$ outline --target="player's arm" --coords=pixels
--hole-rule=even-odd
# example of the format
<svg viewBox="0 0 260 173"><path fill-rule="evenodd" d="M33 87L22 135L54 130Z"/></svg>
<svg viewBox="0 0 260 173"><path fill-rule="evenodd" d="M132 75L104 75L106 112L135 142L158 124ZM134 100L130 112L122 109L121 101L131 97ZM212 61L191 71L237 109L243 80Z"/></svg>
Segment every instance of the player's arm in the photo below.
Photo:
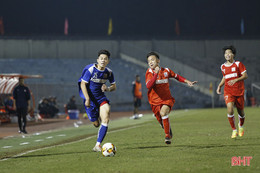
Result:
<svg viewBox="0 0 260 173"><path fill-rule="evenodd" d="M246 70L242 75L241 77L228 81L227 83L229 86L233 86L236 82L244 80L248 78L248 76L246 72Z"/></svg>
<svg viewBox="0 0 260 173"><path fill-rule="evenodd" d="M108 91L111 92L115 90L116 90L116 83L114 83L109 86L111 87L108 87Z"/></svg>
<svg viewBox="0 0 260 173"><path fill-rule="evenodd" d="M81 89L86 101L85 100L85 105L86 107L90 107L90 101L87 89L86 84L88 83L82 80L80 85Z"/></svg>
<svg viewBox="0 0 260 173"><path fill-rule="evenodd" d="M111 84L108 88L104 83L101 88L101 89L103 92L108 91L106 92L111 92L115 90L116 90L116 83Z"/></svg>
<svg viewBox="0 0 260 173"><path fill-rule="evenodd" d="M152 78L148 81L147 80L146 86L149 91L154 85L156 81L158 75L156 74L158 73L155 73Z"/></svg>
<svg viewBox="0 0 260 173"><path fill-rule="evenodd" d="M189 85L190 87L193 86L195 85L193 84L195 84L199 81L190 81L187 79L185 79L184 82L185 83Z"/></svg>
<svg viewBox="0 0 260 173"><path fill-rule="evenodd" d="M223 77L217 88L216 92L218 93L216 94L221 94L221 87L225 84L225 80L224 75Z"/></svg>
<svg viewBox="0 0 260 173"><path fill-rule="evenodd" d="M157 66L154 70L155 73L154 74L151 79L146 82L146 86L149 91L154 85L156 81L160 68Z"/></svg>
<svg viewBox="0 0 260 173"><path fill-rule="evenodd" d="M108 88L104 83L101 88L102 92L108 91L106 92L111 92L115 90L116 90L116 83L114 79L114 76L112 71L109 71L109 79L108 77L110 84L110 85Z"/></svg>
<svg viewBox="0 0 260 173"><path fill-rule="evenodd" d="M170 70L171 75L175 77L174 78L180 82L188 84L190 86L195 86L193 85L197 83L197 81L193 81L193 82L185 78L180 75L177 74Z"/></svg>

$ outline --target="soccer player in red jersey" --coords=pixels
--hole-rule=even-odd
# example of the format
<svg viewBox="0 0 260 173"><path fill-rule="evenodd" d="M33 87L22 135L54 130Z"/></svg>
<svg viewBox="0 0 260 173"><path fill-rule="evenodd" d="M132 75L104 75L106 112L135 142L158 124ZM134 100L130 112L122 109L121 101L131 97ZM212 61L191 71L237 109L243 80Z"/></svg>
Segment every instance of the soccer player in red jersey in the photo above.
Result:
<svg viewBox="0 0 260 173"><path fill-rule="evenodd" d="M151 105L152 110L156 118L160 124L164 129L165 135L165 143L167 144L171 144L171 140L172 136L170 124L168 115L170 112L174 104L175 100L171 95L169 85L169 78L174 78L180 82L186 83L190 86L193 86L197 81L192 82L177 74L170 69L168 68L163 68L159 66L160 61L159 56L156 52L151 52L147 54L147 59L149 67L146 72L146 85L148 89L148 100Z"/></svg>
<svg viewBox="0 0 260 173"><path fill-rule="evenodd" d="M223 76L223 77L216 90L217 94L221 94L221 88L224 84L225 85L224 90L224 98L226 103L227 109L227 114L229 122L233 130L231 137L232 138L236 138L238 134L241 138L244 134L244 130L243 126L245 118L244 107L244 80L248 77L245 66L239 61L235 61L234 58L236 54L236 50L234 46L227 46L223 48L224 56L226 60L226 62L225 63L221 65L221 69ZM236 106L238 114L239 120L238 126L239 128L238 133L235 125L234 110L234 105Z"/></svg>

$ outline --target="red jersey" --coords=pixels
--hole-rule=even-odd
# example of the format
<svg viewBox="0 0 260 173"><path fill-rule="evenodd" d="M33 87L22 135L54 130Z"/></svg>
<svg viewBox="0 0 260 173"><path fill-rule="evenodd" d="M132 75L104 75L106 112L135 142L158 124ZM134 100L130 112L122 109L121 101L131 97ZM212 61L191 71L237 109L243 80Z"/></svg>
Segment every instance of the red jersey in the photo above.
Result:
<svg viewBox="0 0 260 173"><path fill-rule="evenodd" d="M239 96L244 95L244 80L236 82L233 86L230 86L226 83L229 81L238 78L242 76L242 74L246 72L246 68L245 67L242 63L238 61L234 61L234 63L230 65L225 64L227 63L221 65L221 70L223 75L225 79L224 95L225 94L230 94L234 96Z"/></svg>
<svg viewBox="0 0 260 173"><path fill-rule="evenodd" d="M146 85L151 81L155 74L156 75L157 75L157 78L155 82L151 88L148 88L148 100L151 105L159 105L164 104L168 105L170 103L174 103L174 99L171 95L171 94L169 86L169 78L174 78L178 80L179 80L179 77L181 77L171 70L167 68L160 68L158 75L154 72L150 67L146 72Z"/></svg>

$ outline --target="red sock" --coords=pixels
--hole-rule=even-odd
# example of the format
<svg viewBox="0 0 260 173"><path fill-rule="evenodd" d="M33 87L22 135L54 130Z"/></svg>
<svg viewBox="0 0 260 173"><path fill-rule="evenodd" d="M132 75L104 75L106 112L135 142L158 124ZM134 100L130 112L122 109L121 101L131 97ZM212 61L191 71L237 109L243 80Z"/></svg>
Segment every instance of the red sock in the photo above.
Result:
<svg viewBox="0 0 260 173"><path fill-rule="evenodd" d="M159 113L159 115L155 115L155 116L157 120L162 127L163 123L162 125L162 119L160 115Z"/></svg>
<svg viewBox="0 0 260 173"><path fill-rule="evenodd" d="M238 114L239 119L239 123L240 127L242 127L244 123L245 117L246 116L242 117L239 115Z"/></svg>
<svg viewBox="0 0 260 173"><path fill-rule="evenodd" d="M233 130L236 130L235 121L234 115L228 115L228 119L231 126Z"/></svg>
<svg viewBox="0 0 260 173"><path fill-rule="evenodd" d="M167 137L170 137L170 124L168 116L169 115L162 117L164 129L165 133Z"/></svg>

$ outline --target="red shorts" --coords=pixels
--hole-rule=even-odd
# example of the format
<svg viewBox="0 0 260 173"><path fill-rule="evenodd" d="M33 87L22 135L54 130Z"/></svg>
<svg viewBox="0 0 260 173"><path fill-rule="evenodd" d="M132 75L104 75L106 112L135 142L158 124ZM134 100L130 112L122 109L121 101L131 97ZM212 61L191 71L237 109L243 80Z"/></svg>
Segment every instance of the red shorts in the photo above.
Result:
<svg viewBox="0 0 260 173"><path fill-rule="evenodd" d="M167 100L167 104L164 103L159 105L151 105L152 110L155 116L160 116L160 111L162 106L165 105L169 106L170 108L170 112L175 102L175 100L173 99L168 101Z"/></svg>
<svg viewBox="0 0 260 173"><path fill-rule="evenodd" d="M100 107L105 104L110 102L106 101L103 101L100 105Z"/></svg>
<svg viewBox="0 0 260 173"><path fill-rule="evenodd" d="M225 103L227 104L231 102L233 102L238 109L243 110L244 108L244 98L243 94L242 96L235 96L228 94L224 94Z"/></svg>

